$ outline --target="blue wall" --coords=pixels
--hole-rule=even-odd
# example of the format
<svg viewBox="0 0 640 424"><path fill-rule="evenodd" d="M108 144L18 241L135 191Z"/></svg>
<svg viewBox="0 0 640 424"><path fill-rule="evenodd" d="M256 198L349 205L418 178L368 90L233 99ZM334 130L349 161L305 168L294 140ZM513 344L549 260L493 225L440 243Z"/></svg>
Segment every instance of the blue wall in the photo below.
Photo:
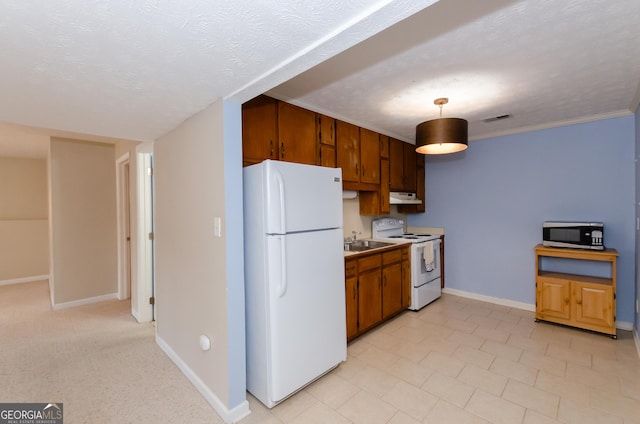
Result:
<svg viewBox="0 0 640 424"><path fill-rule="evenodd" d="M446 287L473 293L535 305L535 266L533 247L541 242L542 224L545 220L586 221L602 221L605 225L605 245L619 250L617 313L618 321L634 322L635 272L634 148L635 144L634 115L470 142L468 150L452 155L426 157L426 213L407 216L409 226L445 227L445 277Z"/></svg>

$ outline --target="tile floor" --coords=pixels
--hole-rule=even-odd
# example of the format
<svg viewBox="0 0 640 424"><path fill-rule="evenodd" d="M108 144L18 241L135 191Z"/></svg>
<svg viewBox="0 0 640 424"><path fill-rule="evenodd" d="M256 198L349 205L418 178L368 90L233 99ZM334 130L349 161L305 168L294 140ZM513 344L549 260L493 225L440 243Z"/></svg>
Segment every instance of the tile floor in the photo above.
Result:
<svg viewBox="0 0 640 424"><path fill-rule="evenodd" d="M348 347L348 360L330 373L270 410L249 395L252 414L239 423L290 424L310 423L401 424L426 423L581 423L640 423L640 361L631 331L619 331L617 340L601 335L544 323L534 323L534 313L444 294L440 299L418 312L407 311L350 343Z"/></svg>

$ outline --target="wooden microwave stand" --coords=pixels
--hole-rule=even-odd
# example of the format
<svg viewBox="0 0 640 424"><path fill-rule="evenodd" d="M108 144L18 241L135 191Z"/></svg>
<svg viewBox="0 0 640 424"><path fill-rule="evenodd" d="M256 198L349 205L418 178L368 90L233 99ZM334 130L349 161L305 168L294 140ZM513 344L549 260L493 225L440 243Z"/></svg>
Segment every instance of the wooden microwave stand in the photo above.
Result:
<svg viewBox="0 0 640 424"><path fill-rule="evenodd" d="M536 321L548 321L607 334L613 338L617 338L615 325L616 317L616 265L618 253L615 249L607 249L603 251L546 247L539 243L535 248L536 270ZM570 259L609 262L611 267L610 278L545 271L540 266L540 257L552 257Z"/></svg>

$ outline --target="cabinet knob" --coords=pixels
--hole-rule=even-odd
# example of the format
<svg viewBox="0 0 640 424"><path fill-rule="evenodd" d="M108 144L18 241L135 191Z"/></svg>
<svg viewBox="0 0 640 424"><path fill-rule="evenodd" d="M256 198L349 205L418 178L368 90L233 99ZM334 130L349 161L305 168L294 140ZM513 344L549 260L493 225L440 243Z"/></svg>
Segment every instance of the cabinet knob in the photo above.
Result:
<svg viewBox="0 0 640 424"><path fill-rule="evenodd" d="M568 304L569 302L569 298L565 298L564 301L564 303Z"/></svg>
<svg viewBox="0 0 640 424"><path fill-rule="evenodd" d="M582 299L576 299L576 304L581 305L582 303Z"/></svg>

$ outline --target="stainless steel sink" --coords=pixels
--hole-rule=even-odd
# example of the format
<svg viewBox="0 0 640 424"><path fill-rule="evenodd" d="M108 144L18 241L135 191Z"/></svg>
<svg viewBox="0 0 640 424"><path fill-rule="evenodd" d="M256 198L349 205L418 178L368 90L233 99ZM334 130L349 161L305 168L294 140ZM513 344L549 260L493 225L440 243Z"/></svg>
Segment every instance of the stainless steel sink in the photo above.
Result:
<svg viewBox="0 0 640 424"><path fill-rule="evenodd" d="M344 247L344 251L359 252L366 251L374 249L379 248L390 246L395 243L384 242L371 240L358 240L353 242L345 242Z"/></svg>

